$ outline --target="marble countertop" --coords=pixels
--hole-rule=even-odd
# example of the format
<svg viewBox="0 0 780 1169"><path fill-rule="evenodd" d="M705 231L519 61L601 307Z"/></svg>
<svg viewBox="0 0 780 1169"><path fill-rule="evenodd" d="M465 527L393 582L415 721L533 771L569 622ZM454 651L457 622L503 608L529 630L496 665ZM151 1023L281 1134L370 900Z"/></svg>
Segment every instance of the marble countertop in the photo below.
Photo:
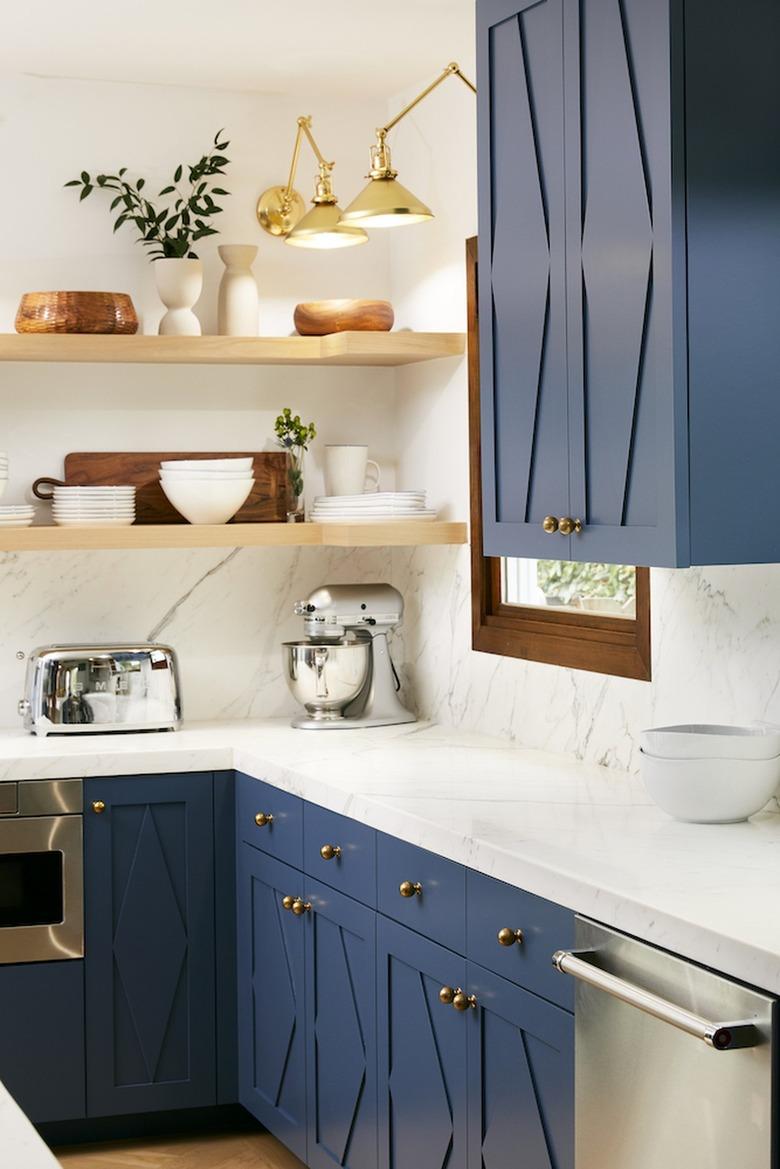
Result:
<svg viewBox="0 0 780 1169"><path fill-rule="evenodd" d="M317 733L292 730L284 721L195 724L178 733L39 739L19 731L0 732L0 780L236 768L320 804L763 988L780 994L780 815L771 808L741 825L686 825L673 821L651 803L639 779L619 771L583 764L567 757L523 749L502 741L423 724L392 728Z"/></svg>

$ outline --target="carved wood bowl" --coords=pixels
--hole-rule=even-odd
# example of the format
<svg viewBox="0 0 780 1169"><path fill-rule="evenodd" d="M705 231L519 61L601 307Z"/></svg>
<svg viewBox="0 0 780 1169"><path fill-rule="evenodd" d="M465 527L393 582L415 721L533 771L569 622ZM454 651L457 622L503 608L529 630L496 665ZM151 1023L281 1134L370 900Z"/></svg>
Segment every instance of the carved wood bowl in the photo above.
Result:
<svg viewBox="0 0 780 1169"><path fill-rule="evenodd" d="M394 321L394 312L390 302L379 300L349 299L337 299L302 303L297 305L294 311L294 321L297 332L305 336L319 336L346 331L391 331Z"/></svg>
<svg viewBox="0 0 780 1169"><path fill-rule="evenodd" d="M15 325L17 333L128 334L136 334L138 327L138 319L130 296L124 293L85 291L50 291L26 293L22 296L16 316Z"/></svg>

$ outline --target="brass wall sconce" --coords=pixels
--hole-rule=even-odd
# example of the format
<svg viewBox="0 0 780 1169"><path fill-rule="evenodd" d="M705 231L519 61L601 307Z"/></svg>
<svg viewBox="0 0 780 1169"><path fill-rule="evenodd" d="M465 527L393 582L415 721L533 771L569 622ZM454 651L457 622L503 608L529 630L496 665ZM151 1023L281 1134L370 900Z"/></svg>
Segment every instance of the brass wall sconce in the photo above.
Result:
<svg viewBox="0 0 780 1169"><path fill-rule="evenodd" d="M353 246L367 242L368 236L362 228L342 223L342 212L332 188L331 174L335 164L324 158L311 132L311 116L302 116L297 119L298 127L288 181L285 186L273 186L262 193L257 204L257 217L263 229L293 246L323 249ZM319 173L316 183L312 209L306 213L303 197L293 188L302 142L305 135L318 161Z"/></svg>
<svg viewBox="0 0 780 1169"><path fill-rule="evenodd" d="M341 218L342 224L352 226L360 225L369 228L386 228L427 221L433 217L433 212L397 180L397 171L393 170L387 135L404 117L450 76L456 76L476 95L476 87L461 71L457 63L451 62L436 79L385 125L376 130L377 143L370 148L371 165L368 185L347 207Z"/></svg>

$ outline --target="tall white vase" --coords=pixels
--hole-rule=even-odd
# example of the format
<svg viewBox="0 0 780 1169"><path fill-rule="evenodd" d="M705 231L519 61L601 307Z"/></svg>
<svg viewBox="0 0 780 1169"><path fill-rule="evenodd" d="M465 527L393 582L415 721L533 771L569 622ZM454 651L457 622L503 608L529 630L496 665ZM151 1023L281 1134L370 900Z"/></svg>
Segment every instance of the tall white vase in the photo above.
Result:
<svg viewBox="0 0 780 1169"><path fill-rule="evenodd" d="M226 267L220 283L218 301L218 334L225 336L257 336L259 331L259 299L257 286L251 267L257 253L257 247L250 245L220 245L217 251Z"/></svg>
<svg viewBox="0 0 780 1169"><path fill-rule="evenodd" d="M201 324L192 310L201 294L203 282L202 260L185 258L156 259L153 264L158 293L167 310L159 324L158 331L159 335L174 335L201 336Z"/></svg>

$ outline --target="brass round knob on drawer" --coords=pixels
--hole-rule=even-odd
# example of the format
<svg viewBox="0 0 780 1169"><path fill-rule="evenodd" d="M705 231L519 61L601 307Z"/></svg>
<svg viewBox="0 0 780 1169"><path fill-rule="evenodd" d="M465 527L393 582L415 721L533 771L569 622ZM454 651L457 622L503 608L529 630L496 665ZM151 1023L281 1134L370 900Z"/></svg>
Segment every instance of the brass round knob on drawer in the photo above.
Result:
<svg viewBox="0 0 780 1169"><path fill-rule="evenodd" d="M545 532L549 534L553 534L557 532L559 527L559 523L557 518L551 515L547 515L542 522L542 526Z"/></svg>
<svg viewBox="0 0 780 1169"><path fill-rule="evenodd" d="M522 944L524 940L524 935L522 929L513 929L508 927L504 927L499 930L497 935L497 939L500 945L505 947L509 947L515 944Z"/></svg>
<svg viewBox="0 0 780 1169"><path fill-rule="evenodd" d="M421 896L423 891L421 883L417 882L403 881L399 886L399 892L402 897L407 898L411 898L415 896Z"/></svg>
<svg viewBox="0 0 780 1169"><path fill-rule="evenodd" d="M299 897L293 901L291 908L292 913L296 916L300 916L312 910L312 906L310 902L305 902Z"/></svg>
<svg viewBox="0 0 780 1169"><path fill-rule="evenodd" d="M320 855L323 860L339 859L342 855L342 850L339 845L325 844L320 849Z"/></svg>
<svg viewBox="0 0 780 1169"><path fill-rule="evenodd" d="M255 816L255 822L258 827L262 827L270 825L274 822L274 818L273 814L269 813L258 812Z"/></svg>
<svg viewBox="0 0 780 1169"><path fill-rule="evenodd" d="M288 911L292 910L295 899L292 895L285 895L282 899L281 904L283 908Z"/></svg>
<svg viewBox="0 0 780 1169"><path fill-rule="evenodd" d="M103 800L96 800L91 803L92 811L96 814L102 814L105 810L106 806Z"/></svg>
<svg viewBox="0 0 780 1169"><path fill-rule="evenodd" d="M562 517L558 522L558 526L559 530L564 536L568 536L574 533L580 534L584 528L581 519L574 519L570 517Z"/></svg>
<svg viewBox="0 0 780 1169"><path fill-rule="evenodd" d="M477 1009L477 999L475 995L469 995L458 987L452 1001L452 1005L456 1011L464 1012L470 1009Z"/></svg>
<svg viewBox="0 0 780 1169"><path fill-rule="evenodd" d="M451 1005L455 997L456 991L453 987L445 985L440 988L439 995L439 999L442 1004L447 1005Z"/></svg>

